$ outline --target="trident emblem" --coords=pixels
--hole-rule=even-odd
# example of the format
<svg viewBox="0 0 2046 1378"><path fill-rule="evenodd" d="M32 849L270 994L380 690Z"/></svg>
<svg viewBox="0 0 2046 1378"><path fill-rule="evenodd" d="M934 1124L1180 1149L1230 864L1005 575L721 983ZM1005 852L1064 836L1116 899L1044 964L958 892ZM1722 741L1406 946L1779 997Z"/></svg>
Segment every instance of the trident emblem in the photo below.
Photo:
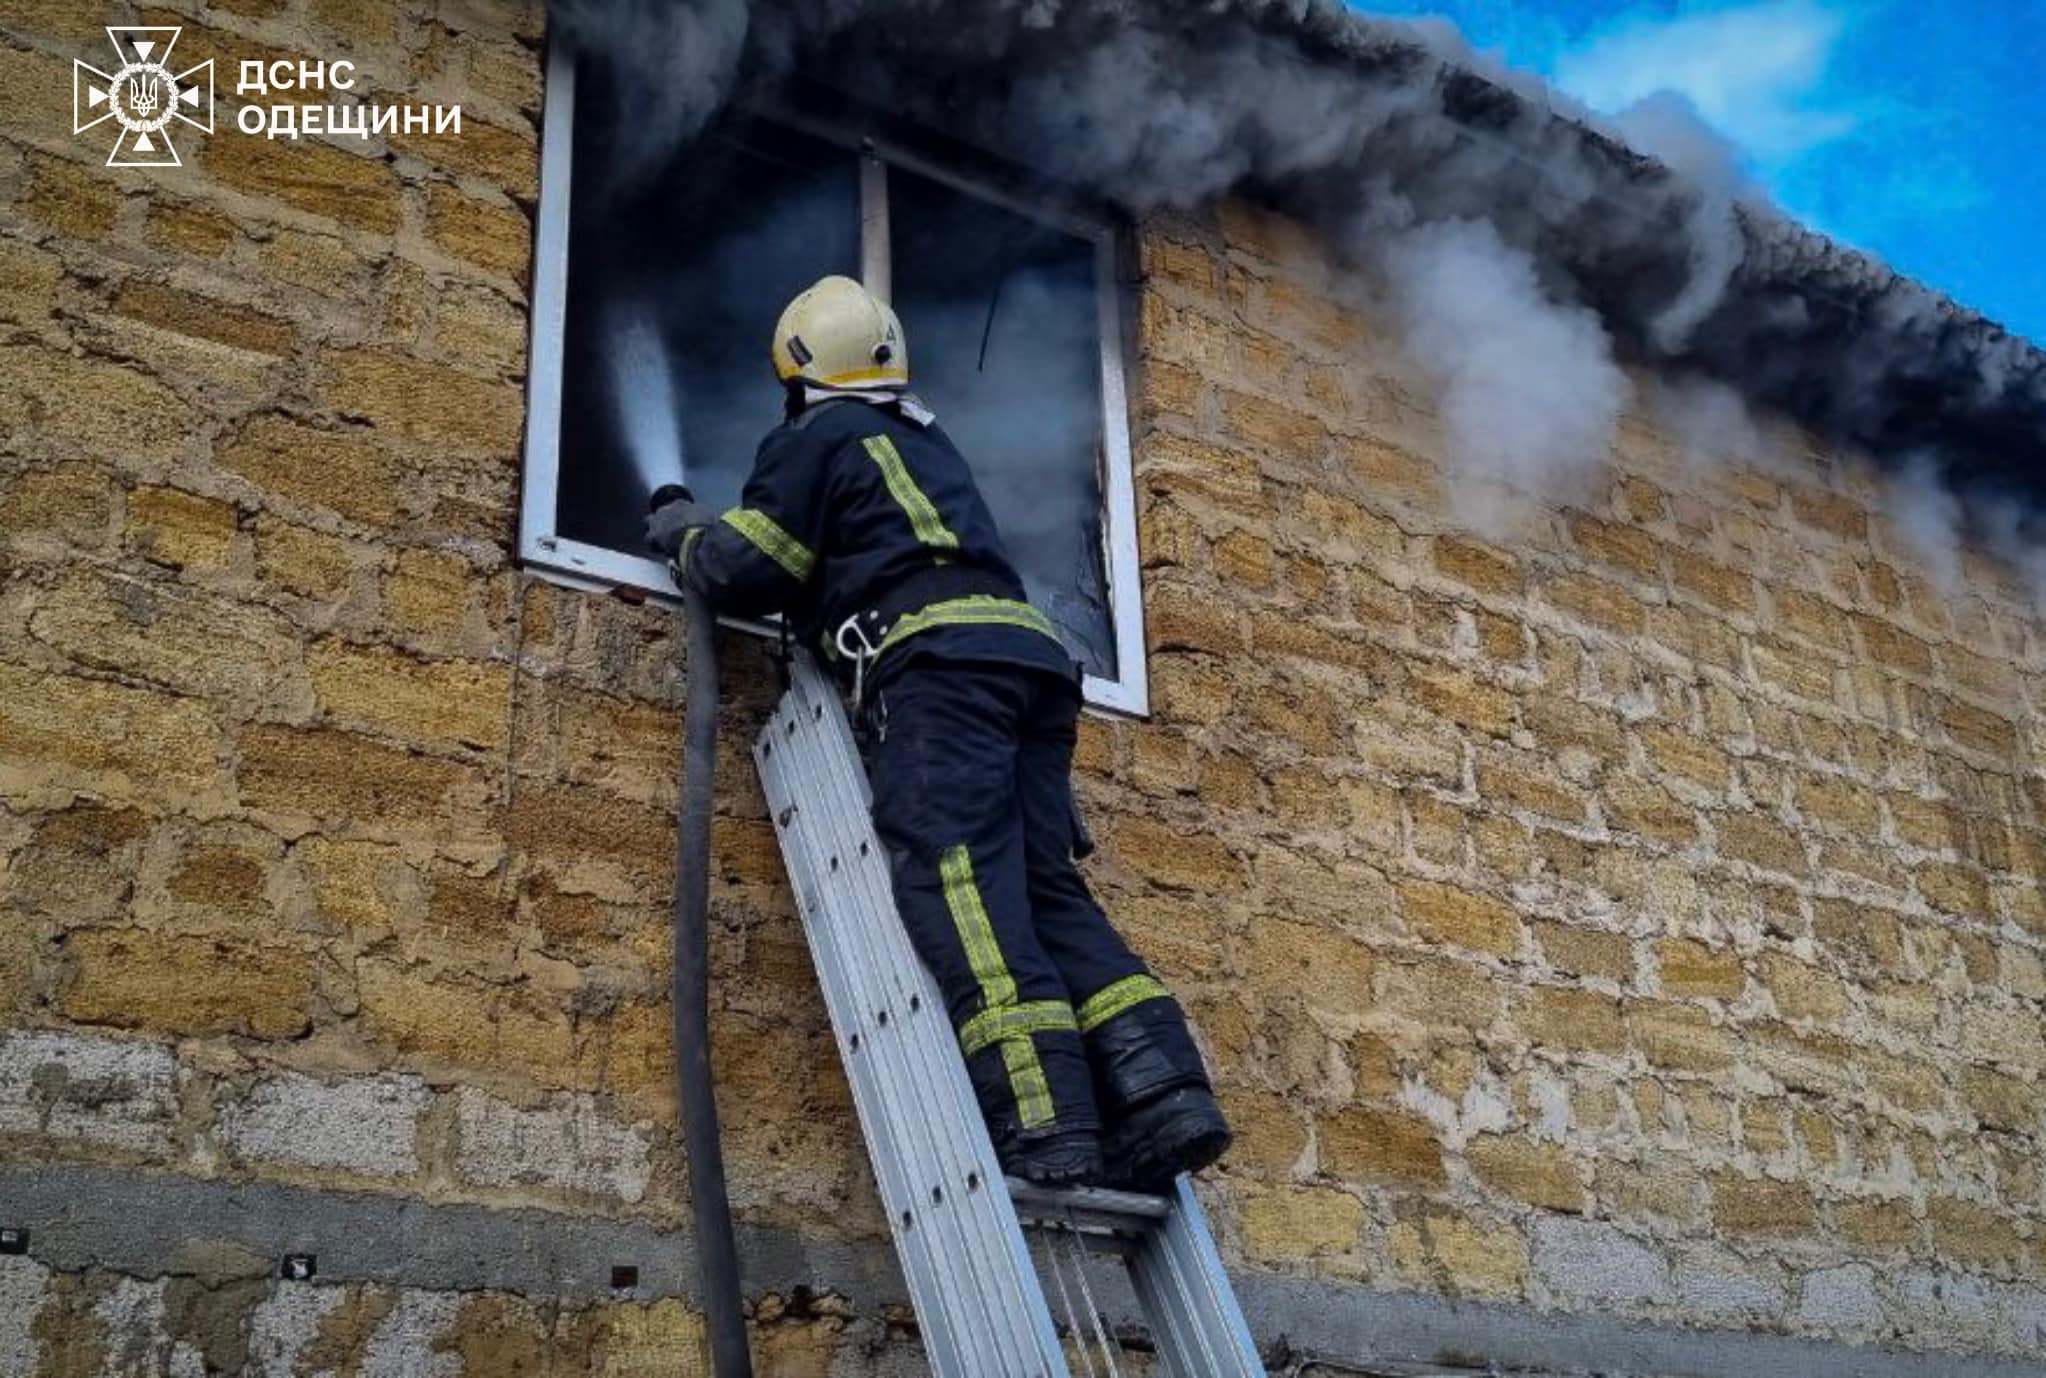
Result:
<svg viewBox="0 0 2046 1378"><path fill-rule="evenodd" d="M112 118L121 127L106 165L118 167L181 166L181 161L167 133L174 119L209 133L213 126L213 76L211 59L174 74L168 66L170 52L182 30L179 26L108 26L106 30L121 64L111 75L80 60L74 61L74 133L82 133Z"/></svg>

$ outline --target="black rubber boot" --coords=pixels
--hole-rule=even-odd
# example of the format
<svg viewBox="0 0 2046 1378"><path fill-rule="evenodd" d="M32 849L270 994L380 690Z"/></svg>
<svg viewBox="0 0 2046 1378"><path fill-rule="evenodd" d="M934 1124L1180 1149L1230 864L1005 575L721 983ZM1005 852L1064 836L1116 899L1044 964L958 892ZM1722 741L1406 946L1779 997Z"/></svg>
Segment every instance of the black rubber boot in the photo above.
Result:
<svg viewBox="0 0 2046 1378"><path fill-rule="evenodd" d="M1182 1086L1168 1090L1125 1114L1111 1129L1104 1145L1108 1185L1128 1191L1155 1192L1167 1190L1179 1174L1197 1172L1218 1160L1228 1148L1233 1136L1215 1098L1205 1086Z"/></svg>
<svg viewBox="0 0 2046 1378"><path fill-rule="evenodd" d="M1231 1133L1210 1088L1203 1062L1178 1003L1145 974L1133 979L1151 987L1137 1003L1095 1024L1084 1036L1096 1087L1096 1097L1107 1123L1103 1144L1109 1185L1135 1191L1167 1190L1178 1173L1199 1171L1219 1158L1231 1141Z"/></svg>
<svg viewBox="0 0 2046 1378"><path fill-rule="evenodd" d="M1005 1173L1044 1186L1098 1185L1104 1180L1104 1161L1100 1136L1092 1130L1067 1130L1045 1135L996 1140L997 1155Z"/></svg>

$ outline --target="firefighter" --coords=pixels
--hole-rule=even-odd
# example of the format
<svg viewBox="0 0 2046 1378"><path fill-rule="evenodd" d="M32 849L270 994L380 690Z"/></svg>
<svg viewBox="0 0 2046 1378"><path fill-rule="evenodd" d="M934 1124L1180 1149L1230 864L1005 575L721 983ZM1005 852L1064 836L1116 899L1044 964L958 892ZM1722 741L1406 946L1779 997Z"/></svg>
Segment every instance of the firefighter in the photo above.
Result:
<svg viewBox="0 0 2046 1378"><path fill-rule="evenodd" d="M1215 1161L1230 1139L1180 1005L1119 937L1074 864L1079 828L1069 777L1081 696L1078 668L1039 609L1030 606L965 461L909 386L909 352L894 311L854 280L832 275L798 295L782 313L772 341L773 366L786 391L785 421L764 437L738 507L718 515L690 501L667 504L648 518L648 540L723 613L783 615L804 644L820 645L851 687L873 791L872 820L889 857L894 893L911 940L942 991L1003 1168L1030 1181L1154 1187Z"/></svg>

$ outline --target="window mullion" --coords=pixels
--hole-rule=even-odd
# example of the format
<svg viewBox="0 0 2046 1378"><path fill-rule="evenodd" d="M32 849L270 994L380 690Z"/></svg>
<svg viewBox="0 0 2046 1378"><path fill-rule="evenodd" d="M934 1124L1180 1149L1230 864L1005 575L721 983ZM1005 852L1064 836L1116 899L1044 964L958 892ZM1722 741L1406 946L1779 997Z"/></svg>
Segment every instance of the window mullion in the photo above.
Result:
<svg viewBox="0 0 2046 1378"><path fill-rule="evenodd" d="M877 155L870 151L861 153L860 193L861 197L861 272L864 285L884 302L890 301L892 294L892 257L887 185L887 164Z"/></svg>

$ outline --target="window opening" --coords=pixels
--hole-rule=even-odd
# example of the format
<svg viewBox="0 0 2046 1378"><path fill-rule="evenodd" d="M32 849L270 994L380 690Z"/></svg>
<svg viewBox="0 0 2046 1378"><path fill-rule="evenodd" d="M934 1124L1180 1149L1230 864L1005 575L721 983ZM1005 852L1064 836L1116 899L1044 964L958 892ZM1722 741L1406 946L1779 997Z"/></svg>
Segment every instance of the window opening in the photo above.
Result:
<svg viewBox="0 0 2046 1378"><path fill-rule="evenodd" d="M765 360L773 321L790 296L828 272L857 276L891 299L908 332L914 383L971 463L1032 600L1049 615L1086 671L1089 701L1130 712L1147 711L1114 233L1107 223L998 190L895 146L802 127L801 118L743 108L728 113L651 172L609 101L575 102L578 78L601 91L591 58L578 62L558 47L550 54L534 296L532 373L520 558L533 567L583 586L669 591L665 570L639 549L646 495L681 474L704 502L734 504L760 438L779 418L782 394Z"/></svg>

